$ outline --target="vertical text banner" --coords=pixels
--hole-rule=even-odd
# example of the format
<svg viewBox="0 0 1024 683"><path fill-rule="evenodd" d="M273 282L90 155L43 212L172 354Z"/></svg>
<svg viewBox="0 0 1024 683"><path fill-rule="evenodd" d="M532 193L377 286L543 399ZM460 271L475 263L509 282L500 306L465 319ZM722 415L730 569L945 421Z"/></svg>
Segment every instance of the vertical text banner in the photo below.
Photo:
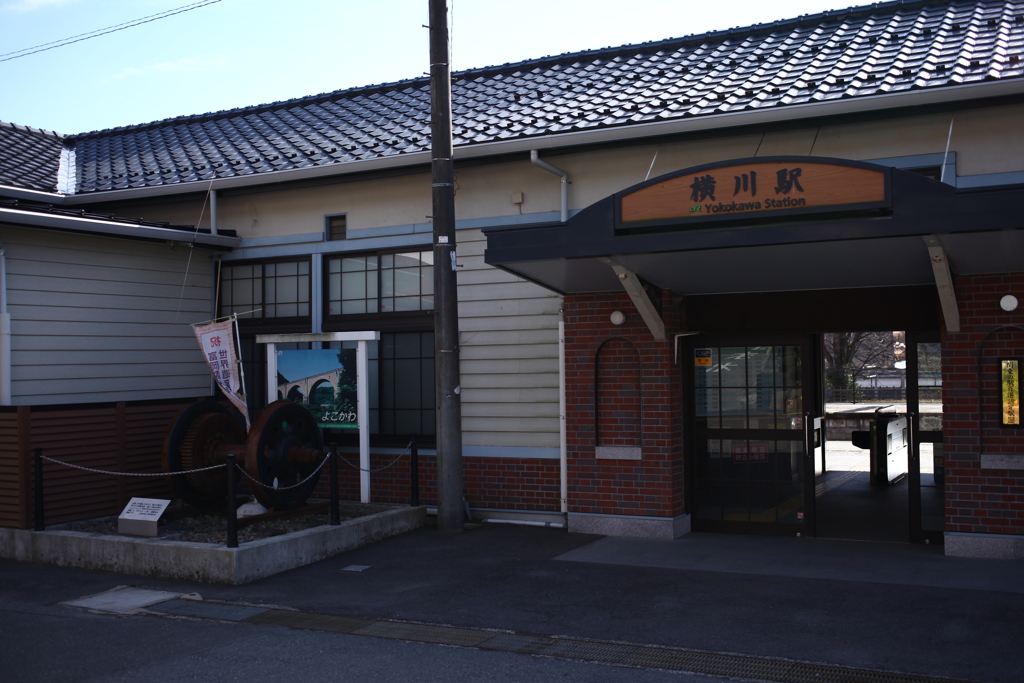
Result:
<svg viewBox="0 0 1024 683"><path fill-rule="evenodd" d="M247 428L251 427L242 385L239 364L233 341L233 320L194 326L194 331L209 366L218 385L224 394L244 416Z"/></svg>

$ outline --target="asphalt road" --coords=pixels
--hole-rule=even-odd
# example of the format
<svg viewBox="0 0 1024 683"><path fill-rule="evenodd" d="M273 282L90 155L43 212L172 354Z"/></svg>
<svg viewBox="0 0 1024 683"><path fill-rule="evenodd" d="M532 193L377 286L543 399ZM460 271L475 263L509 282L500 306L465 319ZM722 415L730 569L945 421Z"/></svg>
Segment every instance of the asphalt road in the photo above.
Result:
<svg viewBox="0 0 1024 683"><path fill-rule="evenodd" d="M757 573L760 554L753 543L743 571L682 569L555 559L566 553L583 549L598 538L542 528L487 525L451 538L423 529L245 586L215 586L0 561L0 679L13 681L198 680L538 681L705 681L718 679L667 672L343 634L288 629L281 626L137 615L96 614L59 603L124 585L200 595L207 600L279 606L323 614L410 621L734 653L985 682L1024 682L1024 593L856 580L836 571L836 579ZM948 561L954 569L973 572L1009 566ZM370 567L362 572L345 571L350 564ZM860 544L855 552L871 553L871 544ZM745 548L743 536L726 541ZM892 548L879 561L892 561ZM928 561L946 563L937 553Z"/></svg>

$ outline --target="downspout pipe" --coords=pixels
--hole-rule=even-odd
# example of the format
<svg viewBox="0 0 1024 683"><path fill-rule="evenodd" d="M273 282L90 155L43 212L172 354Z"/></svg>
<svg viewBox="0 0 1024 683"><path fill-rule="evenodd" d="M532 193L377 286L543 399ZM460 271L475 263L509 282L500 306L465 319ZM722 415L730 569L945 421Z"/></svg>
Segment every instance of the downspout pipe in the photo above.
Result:
<svg viewBox="0 0 1024 683"><path fill-rule="evenodd" d="M567 465L567 433L566 410L566 388L565 384L566 372L565 334L564 311L559 311L558 333L559 337L558 345L559 363L559 421L560 431L559 435L560 463L560 510L563 515L567 515L568 510Z"/></svg>
<svg viewBox="0 0 1024 683"><path fill-rule="evenodd" d="M12 403L11 386L11 321L7 306L6 257L6 247L0 243L0 405L9 407Z"/></svg>
<svg viewBox="0 0 1024 683"><path fill-rule="evenodd" d="M532 163L540 168L560 177L560 182L561 199L560 203L560 219L563 224L568 220L568 176L566 172L546 162L539 157L538 151L534 149L530 151L530 158Z"/></svg>
<svg viewBox="0 0 1024 683"><path fill-rule="evenodd" d="M211 189L209 195L210 193L210 231L211 235L218 235L218 210L217 203L218 191L215 189Z"/></svg>

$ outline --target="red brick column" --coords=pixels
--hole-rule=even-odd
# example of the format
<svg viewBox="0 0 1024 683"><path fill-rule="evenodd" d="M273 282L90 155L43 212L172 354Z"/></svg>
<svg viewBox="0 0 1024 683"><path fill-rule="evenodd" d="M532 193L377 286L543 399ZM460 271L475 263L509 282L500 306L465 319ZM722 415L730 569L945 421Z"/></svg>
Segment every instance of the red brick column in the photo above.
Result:
<svg viewBox="0 0 1024 683"><path fill-rule="evenodd" d="M980 534L1024 535L1024 469L984 469L982 454L1017 454L1024 460L1024 429L1000 427L1000 405L996 359L1009 356L1024 357L1024 331L1010 329L988 334L997 328L1008 325L1024 326L1024 306L1008 313L999 308L999 299L1008 293L1024 300L1024 273L1015 274L956 277L955 288L961 319L961 333L942 332L943 354L942 370L944 413L943 423L946 478L946 531ZM981 375L978 371L978 350L983 341ZM982 401L979 406L979 377Z"/></svg>
<svg viewBox="0 0 1024 683"><path fill-rule="evenodd" d="M665 322L668 340L655 340L626 293L608 292L568 295L564 300L566 355L566 405L569 512L673 518L683 512L681 373L673 358L673 334L678 328L679 310L670 293L662 294L662 317ZM609 410L607 401L602 406L602 440L616 444L610 433L621 420L623 436L618 445L641 445L641 460L597 459L595 362L601 345L613 338L625 339L604 346L612 353L602 356L602 379L613 383L601 388L606 400L619 391L623 392L622 411ZM635 391L630 378L635 376L635 353L639 353L640 381L640 428L638 433L631 427ZM628 319L619 327L609 322L612 311L623 311Z"/></svg>

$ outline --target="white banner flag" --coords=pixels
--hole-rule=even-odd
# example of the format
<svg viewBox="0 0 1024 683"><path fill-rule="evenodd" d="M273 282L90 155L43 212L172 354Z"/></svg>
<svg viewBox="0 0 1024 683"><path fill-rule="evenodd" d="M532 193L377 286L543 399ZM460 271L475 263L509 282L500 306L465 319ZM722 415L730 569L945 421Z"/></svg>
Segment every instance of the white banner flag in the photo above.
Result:
<svg viewBox="0 0 1024 683"><path fill-rule="evenodd" d="M209 366L221 390L243 415L248 429L250 425L238 357L235 351L232 320L193 326L194 332Z"/></svg>

